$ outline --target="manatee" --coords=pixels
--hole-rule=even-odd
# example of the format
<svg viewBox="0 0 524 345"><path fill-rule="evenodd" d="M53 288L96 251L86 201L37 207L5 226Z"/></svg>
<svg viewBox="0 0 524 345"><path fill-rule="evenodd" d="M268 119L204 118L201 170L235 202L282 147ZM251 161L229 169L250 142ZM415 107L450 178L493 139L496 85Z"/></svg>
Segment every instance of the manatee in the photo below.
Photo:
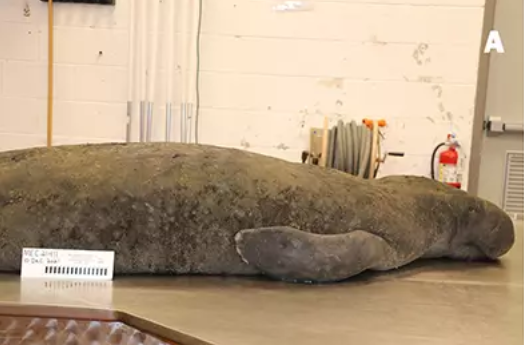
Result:
<svg viewBox="0 0 524 345"><path fill-rule="evenodd" d="M133 274L264 275L270 278L295 282L338 282L368 271L389 271L423 258L445 258L468 261L497 259L509 251L514 242L514 223L505 212L490 202L424 177L410 176L393 176L367 180L337 170L290 162L241 150L205 145L170 143L107 143L24 149L0 153L0 272L19 272L21 250L25 247L115 251L115 275Z"/></svg>

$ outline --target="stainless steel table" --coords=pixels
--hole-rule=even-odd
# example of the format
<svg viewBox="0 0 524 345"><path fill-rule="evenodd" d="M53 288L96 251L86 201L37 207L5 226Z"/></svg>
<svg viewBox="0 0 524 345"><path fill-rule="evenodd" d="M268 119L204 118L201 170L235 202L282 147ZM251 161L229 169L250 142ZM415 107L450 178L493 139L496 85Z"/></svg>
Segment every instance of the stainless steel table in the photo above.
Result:
<svg viewBox="0 0 524 345"><path fill-rule="evenodd" d="M258 279L189 277L167 278L124 278L107 284L29 283L21 284L17 276L0 275L0 301L18 303L41 303L54 305L113 308L131 313L217 345L307 345L311 344L334 345L356 344L449 345L519 345L523 343L523 247L522 224L518 224L518 241L513 250L498 264L468 264L453 262L421 262L404 269L384 275L367 275L342 284L314 286L295 285Z"/></svg>

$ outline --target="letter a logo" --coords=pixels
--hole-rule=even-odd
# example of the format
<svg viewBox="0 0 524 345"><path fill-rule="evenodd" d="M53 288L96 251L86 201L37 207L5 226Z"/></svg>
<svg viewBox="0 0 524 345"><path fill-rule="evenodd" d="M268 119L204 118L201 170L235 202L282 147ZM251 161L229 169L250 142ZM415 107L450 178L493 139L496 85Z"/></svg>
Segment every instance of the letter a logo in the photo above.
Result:
<svg viewBox="0 0 524 345"><path fill-rule="evenodd" d="M494 49L499 53L504 53L504 49L502 41L499 32L496 30L491 30L488 36L484 51L484 53L489 53Z"/></svg>

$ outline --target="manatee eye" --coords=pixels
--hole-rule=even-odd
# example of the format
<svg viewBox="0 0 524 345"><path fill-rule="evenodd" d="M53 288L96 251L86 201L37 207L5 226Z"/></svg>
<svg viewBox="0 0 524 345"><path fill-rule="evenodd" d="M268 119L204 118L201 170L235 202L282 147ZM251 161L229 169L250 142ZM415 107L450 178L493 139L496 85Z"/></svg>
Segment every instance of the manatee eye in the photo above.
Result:
<svg viewBox="0 0 524 345"><path fill-rule="evenodd" d="M288 243L284 241L285 242L280 242L278 247L281 249L287 249L288 247Z"/></svg>
<svg viewBox="0 0 524 345"><path fill-rule="evenodd" d="M290 245L294 248L297 248L301 246L301 242L300 241L296 239L292 239L290 244L292 244Z"/></svg>

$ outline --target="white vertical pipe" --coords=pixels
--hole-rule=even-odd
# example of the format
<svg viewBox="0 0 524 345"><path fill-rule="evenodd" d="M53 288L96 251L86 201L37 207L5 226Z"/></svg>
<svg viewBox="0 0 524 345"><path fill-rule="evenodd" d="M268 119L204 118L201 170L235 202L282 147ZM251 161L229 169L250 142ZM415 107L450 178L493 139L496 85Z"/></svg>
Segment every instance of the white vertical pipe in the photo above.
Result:
<svg viewBox="0 0 524 345"><path fill-rule="evenodd" d="M158 33L159 29L159 0L151 1L152 18L151 22L152 28L152 33L150 54L148 64L148 74L146 95L148 103L147 120L146 141L150 142L153 122L153 111L154 107L156 79L158 50L159 37Z"/></svg>
<svg viewBox="0 0 524 345"><path fill-rule="evenodd" d="M167 27L166 42L165 46L167 50L167 75L166 98L166 117L165 140L169 142L171 139L172 113L173 92L174 64L175 31L175 0L167 0Z"/></svg>
<svg viewBox="0 0 524 345"><path fill-rule="evenodd" d="M194 114L195 88L195 83L194 83L196 71L196 58L195 54L196 40L196 34L195 23L197 22L195 19L195 13L196 13L194 4L198 1L192 0L188 5L188 25L187 23L188 31L188 43L186 44L187 64L186 89L187 87L188 111L188 139L190 143L193 137L192 133L193 129Z"/></svg>
<svg viewBox="0 0 524 345"><path fill-rule="evenodd" d="M147 36L148 32L147 27L147 0L137 0L140 1L139 18L139 33L140 31L139 40L140 51L139 58L139 73L140 87L139 91L140 101L140 141L145 141L146 111L146 105L147 75L146 71L147 55Z"/></svg>
<svg viewBox="0 0 524 345"><path fill-rule="evenodd" d="M140 92L141 82L140 57L141 46L140 45L140 19L141 15L139 11L138 11L141 0L132 0L134 9L133 22L133 51L130 53L133 54L133 77L132 96L133 100L132 113L132 118L139 125L135 127L139 130L135 132L139 134L141 129L140 126L140 103L141 99Z"/></svg>
<svg viewBox="0 0 524 345"><path fill-rule="evenodd" d="M191 104L191 119L192 123L190 129L190 138L196 142L196 105L197 97L196 93L197 79L197 47L197 37L199 21L198 17L200 1L196 0L193 0L190 10L190 26L191 30L190 39L190 43L188 48L188 52L192 58L190 58L188 88L189 97Z"/></svg>
<svg viewBox="0 0 524 345"><path fill-rule="evenodd" d="M187 65L188 61L187 56L188 52L187 48L188 36L188 7L189 1L185 0L181 0L181 37L182 47L181 52L182 56L181 60L181 64L182 90L181 88L183 102L186 103L187 101L187 89L186 85L187 81Z"/></svg>
<svg viewBox="0 0 524 345"><path fill-rule="evenodd" d="M157 59L158 55L159 37L158 33L159 29L159 0L151 0L152 19L151 23L152 27L152 33L151 46L150 53L151 53L148 66L148 76L147 99L148 101L153 102L155 97Z"/></svg>
<svg viewBox="0 0 524 345"><path fill-rule="evenodd" d="M147 44L148 34L148 24L147 26L148 18L148 8L147 4L148 0L140 0L141 7L140 10L141 14L140 23L140 72L142 81L140 91L141 96L141 100L146 100L147 92L147 52L148 48Z"/></svg>
<svg viewBox="0 0 524 345"><path fill-rule="evenodd" d="M134 45L135 37L135 27L136 23L135 16L135 0L129 0L129 14L128 25L129 29L128 36L129 34L128 49L128 87L127 112L126 141L129 142L131 141L132 133L132 126L134 98L135 80L135 43Z"/></svg>
<svg viewBox="0 0 524 345"><path fill-rule="evenodd" d="M167 59L167 75L166 98L166 102L171 103L173 99L173 78L174 64L175 30L175 0L167 0L168 7L166 13L167 11L167 34L165 35L166 39Z"/></svg>
<svg viewBox="0 0 524 345"><path fill-rule="evenodd" d="M195 90L196 84L196 50L196 37L198 21L196 17L197 12L198 0L193 0L190 5L188 9L189 15L189 26L190 30L189 35L189 43L187 48L187 52L189 56L188 69L188 78L187 82L188 94L189 103L194 104L196 100L196 94Z"/></svg>
<svg viewBox="0 0 524 345"><path fill-rule="evenodd" d="M188 0L180 0L180 16L181 28L180 32L181 40L180 38L181 45L179 51L181 55L180 62L181 80L180 85L181 85L180 89L181 101L180 109L181 133L181 142L187 142L187 105L188 101L187 96L187 56L188 52L187 45L187 24Z"/></svg>

